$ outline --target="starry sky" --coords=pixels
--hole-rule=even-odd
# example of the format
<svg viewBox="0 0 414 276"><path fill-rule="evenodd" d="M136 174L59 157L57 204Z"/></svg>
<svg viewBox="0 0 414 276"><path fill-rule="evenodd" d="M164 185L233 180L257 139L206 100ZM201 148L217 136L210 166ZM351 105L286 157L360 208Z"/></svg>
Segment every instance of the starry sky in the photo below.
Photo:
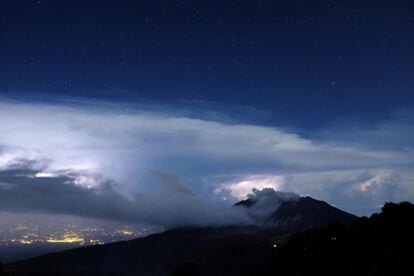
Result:
<svg viewBox="0 0 414 276"><path fill-rule="evenodd" d="M356 119L379 120L399 108L414 104L411 90L413 86L414 4L410 1L174 1L6 1L0 4L0 59L3 70L0 79L2 90L12 94L18 91L85 97L104 97L110 100L196 100L252 106L272 112L274 116L270 122L298 124L301 128L316 127L334 118L352 114ZM373 105L373 100L381 104Z"/></svg>
<svg viewBox="0 0 414 276"><path fill-rule="evenodd" d="M0 207L8 212L35 210L42 212L147 222L157 224L191 223L208 209L216 211L217 202L234 201L243 197L254 187L266 187L320 198L346 210L359 214L370 214L388 200L410 200L414 198L414 128L414 3L410 1L307 1L303 0L281 1L46 1L22 1L2 0L0 4L0 181ZM217 218L212 211L207 223L229 221L230 211ZM183 206L192 211L184 214L180 211ZM92 201L97 207L93 210L87 208ZM36 192L33 187L40 187L45 193ZM80 203L78 207L72 207L73 199ZM172 212L159 217L167 209ZM180 198L180 204L170 198Z"/></svg>

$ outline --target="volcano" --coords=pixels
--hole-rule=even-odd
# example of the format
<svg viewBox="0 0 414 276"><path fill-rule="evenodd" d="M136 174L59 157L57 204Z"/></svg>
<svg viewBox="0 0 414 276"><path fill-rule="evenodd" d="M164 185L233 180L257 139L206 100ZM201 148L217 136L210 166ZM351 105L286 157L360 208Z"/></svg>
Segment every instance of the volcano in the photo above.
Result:
<svg viewBox="0 0 414 276"><path fill-rule="evenodd" d="M270 262L276 243L283 243L289 233L293 233L308 228L331 223L349 223L358 218L326 203L309 197L300 197L280 203L274 209L270 208L269 215L256 225L212 227L187 227L174 229L161 233L138 239L110 244L86 247L46 255L17 262L6 265L7 270L14 275L173 275L198 275L196 271L203 271L203 275L241 275L251 267L264 262ZM238 203L233 208L245 208L247 212L256 209L258 202L253 199L249 199ZM176 274L182 271L190 271L194 270L189 274Z"/></svg>

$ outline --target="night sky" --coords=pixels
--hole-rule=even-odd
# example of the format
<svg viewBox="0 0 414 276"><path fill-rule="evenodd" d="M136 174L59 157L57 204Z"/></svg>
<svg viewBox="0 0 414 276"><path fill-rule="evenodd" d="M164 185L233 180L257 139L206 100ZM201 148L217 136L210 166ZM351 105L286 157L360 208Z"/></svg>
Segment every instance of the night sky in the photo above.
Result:
<svg viewBox="0 0 414 276"><path fill-rule="evenodd" d="M377 120L386 118L388 113L414 104L414 97L410 95L414 82L414 34L414 3L410 1L17 1L2 1L0 7L0 59L2 71L0 77L2 93L43 93L57 96L104 97L111 101L149 100L162 101L193 100L255 107L273 113L272 122L279 124L297 124L302 128L317 127L336 117L351 115L356 119Z"/></svg>
<svg viewBox="0 0 414 276"><path fill-rule="evenodd" d="M255 187L266 188L312 196L359 215L369 214L377 210L385 201L414 200L414 1L408 1L126 1L23 1L1 0L0 5L0 211L24 214L33 212L165 225L212 224L244 220L226 207L243 198Z"/></svg>

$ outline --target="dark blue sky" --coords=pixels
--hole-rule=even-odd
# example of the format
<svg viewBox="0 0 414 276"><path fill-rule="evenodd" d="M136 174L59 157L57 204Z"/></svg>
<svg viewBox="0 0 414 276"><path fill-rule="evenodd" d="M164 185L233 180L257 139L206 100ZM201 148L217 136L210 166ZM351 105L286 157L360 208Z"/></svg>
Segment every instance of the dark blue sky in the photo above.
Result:
<svg viewBox="0 0 414 276"><path fill-rule="evenodd" d="M303 129L317 127L337 118L350 117L354 120L375 121L382 120L397 110L410 108L414 102L412 91L414 84L414 1L163 1L21 1L3 0L0 4L0 94L29 93L36 98L41 94L59 96L94 97L114 101L146 101L158 102L181 101L205 101L214 105L234 105L251 106L272 113L269 122Z"/></svg>
<svg viewBox="0 0 414 276"><path fill-rule="evenodd" d="M231 203L245 197L254 188L266 188L312 196L356 214L371 214L387 201L414 200L414 68L414 1L372 1L368 0L326 1L297 0L283 1L84 1L42 0L32 1L0 0L0 181L7 181L6 190L0 185L0 210L26 212L37 210L47 213L126 220L167 225L179 221L203 218L206 210L215 210L216 201ZM190 190L201 199L187 198Z"/></svg>

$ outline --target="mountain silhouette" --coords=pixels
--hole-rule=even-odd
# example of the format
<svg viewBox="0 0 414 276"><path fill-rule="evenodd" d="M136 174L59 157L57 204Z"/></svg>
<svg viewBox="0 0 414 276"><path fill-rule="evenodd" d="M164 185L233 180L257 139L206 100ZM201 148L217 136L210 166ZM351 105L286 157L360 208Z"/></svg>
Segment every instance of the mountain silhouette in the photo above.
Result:
<svg viewBox="0 0 414 276"><path fill-rule="evenodd" d="M297 231L301 229L332 223L337 223L348 224L354 221L357 217L332 206L323 201L320 201L310 197L302 197L297 201L291 201L283 203L279 208L274 211L268 221L273 227L282 228L286 231Z"/></svg>
<svg viewBox="0 0 414 276"><path fill-rule="evenodd" d="M273 210L270 211L268 215L263 218L262 225L275 228L280 232L295 232L304 229L321 225L333 223L349 224L354 221L357 217L353 215L334 207L323 201L317 200L311 197L308 196L304 197L300 197L284 201ZM258 202L253 198L249 198L249 199L241 201L235 204L235 206L241 206L250 209L254 208Z"/></svg>
<svg viewBox="0 0 414 276"><path fill-rule="evenodd" d="M188 227L173 229L165 232L134 240L80 248L33 258L8 264L5 269L14 275L241 275L253 267L266 262L271 262L277 244L286 242L288 234L312 227L332 223L350 223L358 217L342 211L324 202L308 197L302 197L284 201L278 208L270 209L269 215L259 225L216 227ZM237 203L234 208L245 208L253 210L258 203L251 199Z"/></svg>

